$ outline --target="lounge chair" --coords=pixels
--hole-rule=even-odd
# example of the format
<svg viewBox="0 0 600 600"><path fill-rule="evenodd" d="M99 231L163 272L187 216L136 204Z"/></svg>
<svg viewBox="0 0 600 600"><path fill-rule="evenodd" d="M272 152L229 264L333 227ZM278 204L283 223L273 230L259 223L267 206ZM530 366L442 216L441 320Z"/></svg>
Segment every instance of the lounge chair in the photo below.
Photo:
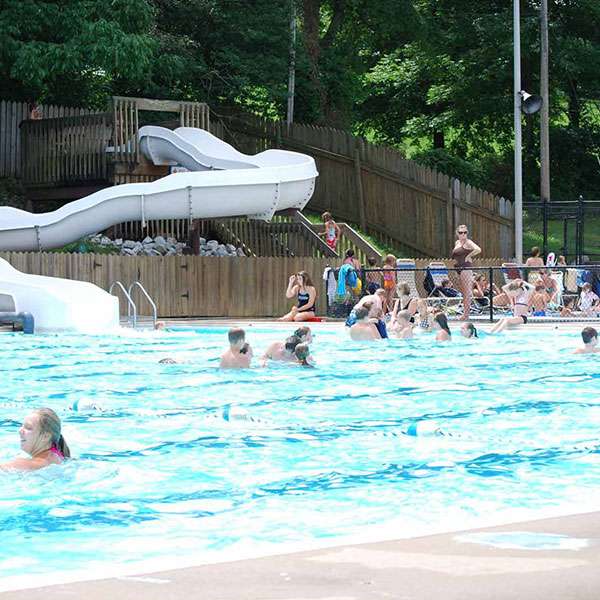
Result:
<svg viewBox="0 0 600 600"><path fill-rule="evenodd" d="M396 264L396 283L397 287L400 283L405 283L409 285L411 296L417 297L417 298L421 296L416 283L416 264L414 260L410 259L397 259Z"/></svg>
<svg viewBox="0 0 600 600"><path fill-rule="evenodd" d="M449 280L449 270L445 263L441 262L430 262L428 267L434 287L427 299L430 304L437 306L441 306L450 313L458 314L458 308L462 305L463 297L457 290L457 295L449 296L443 293L442 284L444 280Z"/></svg>

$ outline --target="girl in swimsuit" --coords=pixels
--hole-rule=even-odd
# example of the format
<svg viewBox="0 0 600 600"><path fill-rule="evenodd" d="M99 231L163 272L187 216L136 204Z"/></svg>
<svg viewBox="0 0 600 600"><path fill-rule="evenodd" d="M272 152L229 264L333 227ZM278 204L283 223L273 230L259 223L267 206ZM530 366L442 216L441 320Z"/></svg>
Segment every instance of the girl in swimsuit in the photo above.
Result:
<svg viewBox="0 0 600 600"><path fill-rule="evenodd" d="M284 321L305 321L315 317L315 312L316 290L308 274L304 271L297 272L297 274L290 276L286 293L287 298L297 297L297 305L292 307L289 313L278 319Z"/></svg>
<svg viewBox="0 0 600 600"><path fill-rule="evenodd" d="M390 312L392 308L392 302L396 286L396 257L388 253L384 259L383 270L383 285L385 292L384 313Z"/></svg>
<svg viewBox="0 0 600 600"><path fill-rule="evenodd" d="M340 228L337 224L333 219L331 213L325 212L322 216L325 228L325 232L319 235L324 236L327 244L331 249L336 250L337 242L340 236Z"/></svg>
<svg viewBox="0 0 600 600"><path fill-rule="evenodd" d="M535 290L534 286L520 279L516 279L505 285L502 289L513 305L513 316L501 319L489 332L494 333L502 331L508 327L521 325L527 323L530 306L531 298Z"/></svg>
<svg viewBox="0 0 600 600"><path fill-rule="evenodd" d="M448 321L446 316L443 312L439 312L433 316L433 328L436 332L435 341L451 341L451 332L449 328Z"/></svg>
<svg viewBox="0 0 600 600"><path fill-rule="evenodd" d="M456 268L460 278L460 286L463 297L463 311L462 320L468 320L473 292L473 277L471 269L473 257L481 253L481 248L468 238L468 230L466 225L460 225L456 230L458 238L452 252L452 258L454 259Z"/></svg>
<svg viewBox="0 0 600 600"><path fill-rule="evenodd" d="M61 464L65 458L70 457L70 450L61 433L61 421L54 411L48 408L43 408L35 411L25 418L19 432L21 449L28 454L31 458L17 458L7 463L0 465L0 469L8 470L31 471L40 469L53 464Z"/></svg>

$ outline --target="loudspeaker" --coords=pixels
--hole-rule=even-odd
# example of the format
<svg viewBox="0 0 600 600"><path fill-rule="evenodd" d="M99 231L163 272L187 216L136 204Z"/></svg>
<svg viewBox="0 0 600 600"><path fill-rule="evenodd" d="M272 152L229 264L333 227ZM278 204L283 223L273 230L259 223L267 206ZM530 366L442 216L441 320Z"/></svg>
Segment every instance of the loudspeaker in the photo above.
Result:
<svg viewBox="0 0 600 600"><path fill-rule="evenodd" d="M521 108L522 112L529 115L537 112L541 109L543 101L541 96L533 95L523 91L520 92L521 100Z"/></svg>

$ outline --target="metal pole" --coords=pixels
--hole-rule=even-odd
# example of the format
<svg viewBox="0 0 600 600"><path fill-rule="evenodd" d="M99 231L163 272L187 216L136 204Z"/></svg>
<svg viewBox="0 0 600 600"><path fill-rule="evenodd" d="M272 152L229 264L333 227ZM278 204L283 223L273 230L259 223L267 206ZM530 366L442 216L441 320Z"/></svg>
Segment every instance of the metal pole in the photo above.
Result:
<svg viewBox="0 0 600 600"><path fill-rule="evenodd" d="M521 62L520 39L520 0L513 0L513 8L514 60L513 64L514 76L514 169L515 233L515 254L517 263L522 264L523 260L522 241L523 220L522 197L522 149L521 98L520 94L521 88Z"/></svg>
<svg viewBox="0 0 600 600"><path fill-rule="evenodd" d="M546 198L542 198L543 223L543 254L545 260L548 253L548 203Z"/></svg>
<svg viewBox="0 0 600 600"><path fill-rule="evenodd" d="M541 44L540 89L542 100L540 128L540 196L542 201L550 200L550 178L549 155L549 94L548 71L549 51L548 28L548 0L541 0L540 13Z"/></svg>
<svg viewBox="0 0 600 600"><path fill-rule="evenodd" d="M290 37L289 60L288 85L287 108L287 124L288 130L293 122L294 116L295 75L296 43L296 17L295 0L290 0Z"/></svg>
<svg viewBox="0 0 600 600"><path fill-rule="evenodd" d="M488 281L489 285L489 294L490 310L490 314L489 318L491 324L494 320L493 311L494 313L493 295L494 297L493 290L494 276L494 272L493 267L490 266L489 269Z"/></svg>

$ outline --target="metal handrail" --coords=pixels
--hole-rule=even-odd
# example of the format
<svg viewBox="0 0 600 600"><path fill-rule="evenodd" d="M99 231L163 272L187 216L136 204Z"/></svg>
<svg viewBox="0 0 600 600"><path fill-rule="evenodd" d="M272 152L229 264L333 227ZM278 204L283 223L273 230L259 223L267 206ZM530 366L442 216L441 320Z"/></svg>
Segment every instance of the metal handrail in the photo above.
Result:
<svg viewBox="0 0 600 600"><path fill-rule="evenodd" d="M131 296L133 289L137 286L141 291L150 304L152 308L153 313L152 318L153 316L153 326L157 325L156 324L157 318L157 308L155 303L150 296L140 281L136 280L129 286L128 291L129 296Z"/></svg>
<svg viewBox="0 0 600 600"><path fill-rule="evenodd" d="M132 325L135 329L137 322L137 308L135 304L130 295L121 282L117 280L118 281L113 281L109 288L109 294L112 294L112 289L116 286L122 291L126 298L128 302L128 321L130 321L132 313L133 313Z"/></svg>

